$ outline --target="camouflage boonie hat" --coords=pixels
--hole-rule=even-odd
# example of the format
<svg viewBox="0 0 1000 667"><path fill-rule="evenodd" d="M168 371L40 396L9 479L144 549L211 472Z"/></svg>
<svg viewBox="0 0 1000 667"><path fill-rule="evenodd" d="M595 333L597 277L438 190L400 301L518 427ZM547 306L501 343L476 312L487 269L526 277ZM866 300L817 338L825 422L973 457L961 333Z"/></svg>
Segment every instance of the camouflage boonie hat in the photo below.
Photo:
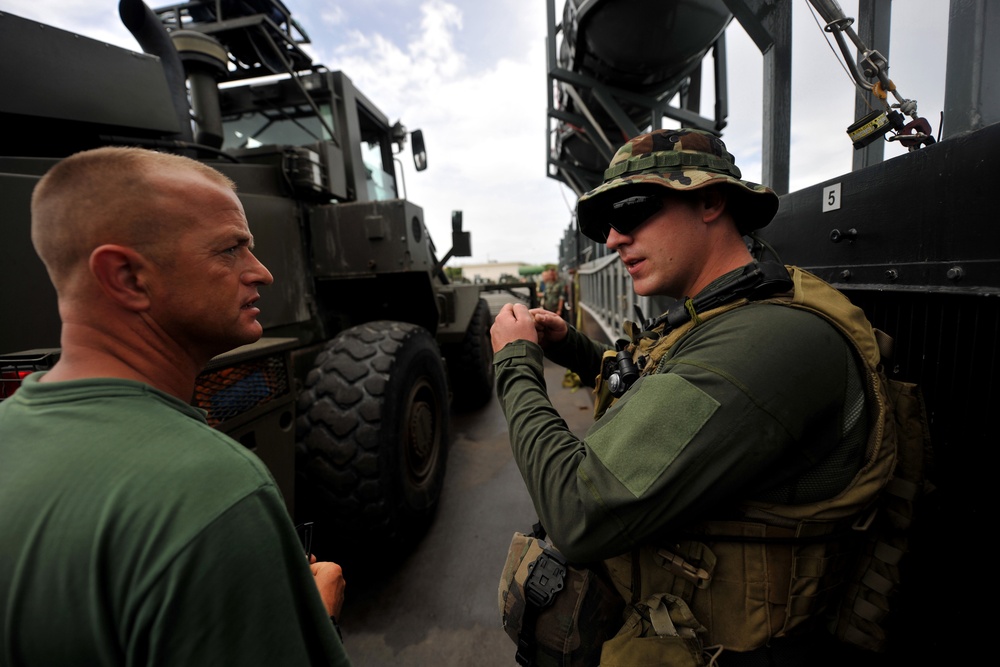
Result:
<svg viewBox="0 0 1000 667"><path fill-rule="evenodd" d="M660 129L633 138L617 151L604 175L604 183L580 197L577 206L577 218L581 231L600 229L613 214L612 204L628 195L620 187L638 185L656 185L679 191L692 191L708 186L720 184L727 186L728 207L741 234L747 234L768 224L777 212L778 196L768 187L741 179L741 172L721 139L705 130L683 129Z"/></svg>

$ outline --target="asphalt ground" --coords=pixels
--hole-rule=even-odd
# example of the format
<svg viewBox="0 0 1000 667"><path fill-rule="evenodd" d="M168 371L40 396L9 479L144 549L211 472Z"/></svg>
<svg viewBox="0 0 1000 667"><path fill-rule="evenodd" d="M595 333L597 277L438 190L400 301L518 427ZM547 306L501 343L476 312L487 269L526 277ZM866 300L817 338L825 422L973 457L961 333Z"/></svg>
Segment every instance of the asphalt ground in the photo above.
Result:
<svg viewBox="0 0 1000 667"><path fill-rule="evenodd" d="M495 397L484 407L475 412L453 415L451 444L446 478L435 521L413 552L378 572L345 571L348 593L341 621L345 645L354 665L358 667L468 665L485 666L515 665L515 645L502 629L498 601L498 582L513 532L528 532L537 518L511 454L505 420ZM571 389L563 386L564 369L546 362L545 381L554 405L574 433L582 436L591 425L592 397L589 388Z"/></svg>

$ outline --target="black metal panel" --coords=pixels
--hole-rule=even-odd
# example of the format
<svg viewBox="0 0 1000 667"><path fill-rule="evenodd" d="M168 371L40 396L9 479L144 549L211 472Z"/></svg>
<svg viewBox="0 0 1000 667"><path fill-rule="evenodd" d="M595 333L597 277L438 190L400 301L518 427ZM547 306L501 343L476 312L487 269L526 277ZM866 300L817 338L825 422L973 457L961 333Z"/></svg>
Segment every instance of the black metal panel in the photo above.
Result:
<svg viewBox="0 0 1000 667"><path fill-rule="evenodd" d="M777 217L760 235L773 245L784 262L803 266L841 289L874 289L936 291L975 294L1000 294L1000 224L996 224L995 195L1000 184L1000 123L831 180L782 197ZM823 212L824 201L830 201L829 189L839 183L839 209ZM834 229L841 233L840 243L830 239ZM851 229L857 232L856 239L847 238Z"/></svg>
<svg viewBox="0 0 1000 667"><path fill-rule="evenodd" d="M896 344L894 356L886 362L887 375L922 385L930 414L940 472L950 477L973 452L981 438L990 436L988 422L1000 405L1000 351L996 348L1000 337L1000 297L962 294L847 291L848 295L854 303L863 308L874 326L892 335ZM965 439L969 433L977 434L977 439Z"/></svg>
<svg viewBox="0 0 1000 667"><path fill-rule="evenodd" d="M435 264L428 234L424 225L422 209L406 200L396 199L384 201L354 202L312 207L310 214L310 228L313 258L313 270L317 279L356 278L368 278L376 274L418 271L432 272Z"/></svg>
<svg viewBox="0 0 1000 667"><path fill-rule="evenodd" d="M36 255L30 239L30 195L40 176L21 174L15 164L29 162L24 160L5 160L0 163L0 200L2 207L0 214L0 236L3 240L0 269L0 353L8 353L25 349L59 347L61 326L56 303L56 296L43 263ZM24 170L41 170L49 165L52 161L31 161L31 166Z"/></svg>
<svg viewBox="0 0 1000 667"><path fill-rule="evenodd" d="M0 86L6 93L0 97L0 118L4 131L0 138L0 153L11 155L49 155L46 151L61 151L53 154L63 156L87 146L79 135L95 137L100 133L151 136L172 136L179 128L159 59L110 45L8 14L0 13Z"/></svg>
<svg viewBox="0 0 1000 667"><path fill-rule="evenodd" d="M449 294L436 290L429 273L422 271L392 273L384 272L371 274L367 277L347 277L347 273L329 278L316 280L316 303L325 336L330 339L339 332L351 326L377 320L389 320L413 323L437 334L441 310L448 308ZM452 310L455 305L456 295L452 294Z"/></svg>

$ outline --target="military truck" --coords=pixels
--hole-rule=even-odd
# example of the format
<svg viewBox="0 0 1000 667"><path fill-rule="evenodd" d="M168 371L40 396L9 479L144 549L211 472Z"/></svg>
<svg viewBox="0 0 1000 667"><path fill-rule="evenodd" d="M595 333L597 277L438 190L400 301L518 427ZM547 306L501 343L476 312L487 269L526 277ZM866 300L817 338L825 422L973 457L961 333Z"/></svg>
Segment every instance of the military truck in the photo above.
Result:
<svg viewBox="0 0 1000 667"><path fill-rule="evenodd" d="M890 28L893 10L925 22L919 8L883 0L859 0L857 18L846 16L835 0L809 0L859 89L854 124L827 129L843 138L844 151L853 152L853 171L789 193L791 123L792 11L809 11L809 5L778 0L678 0L674 2L566 0L558 22L555 0L548 0L548 174L580 194L597 185L622 136L632 137L665 119L725 135L729 102L726 74L726 28L737 20L762 53L764 81L763 102L762 180L781 195L777 217L749 244L755 256L801 266L836 286L865 311L873 325L895 337L895 351L884 360L887 376L919 384L927 404L933 464L928 475L936 490L923 497L914 518L910 552L899 564L886 567L887 578L902 570L897 599L887 606L880 600L866 611L890 628L882 653L853 663L883 665L964 662L975 659L963 638L987 637L986 618L964 593L984 577L982 560L993 500L986 458L998 435L992 419L1000 403L1000 297L1000 230L994 211L1000 165L1000 88L996 74L1000 65L1000 10L988 0L950 0L943 122L932 124L918 116L906 80L888 83ZM582 237L571 223L563 243L562 265L578 267L584 308L616 339L636 305L654 317L669 305L661 300L636 297L614 254ZM700 106L703 69L714 69L715 106L704 115ZM902 142L908 152L883 162L886 141Z"/></svg>
<svg viewBox="0 0 1000 667"><path fill-rule="evenodd" d="M183 154L208 163L234 180L256 240L255 253L274 275L274 286L262 289L264 340L214 359L199 380L194 402L208 411L210 423L256 451L271 468L297 521L313 521L318 542L334 534L341 545L351 536L367 538L354 544L402 543L428 522L438 501L446 466L451 405L465 410L485 404L493 389L490 313L476 286L449 283L442 266L452 256L470 255L470 233L463 231L461 211L452 213L453 248L439 259L419 206L401 197L394 161L409 139L418 172L428 165L422 133L393 122L342 73L314 63L303 49L309 38L280 0L195 0L152 10L139 0L121 0L119 15L146 53L136 53L8 14L0 14L0 157L0 241L6 260L0 263L0 363L2 400L28 372L49 367L58 358L59 324L54 292L29 242L29 196L36 181L58 160L80 150L109 145L139 146Z"/></svg>

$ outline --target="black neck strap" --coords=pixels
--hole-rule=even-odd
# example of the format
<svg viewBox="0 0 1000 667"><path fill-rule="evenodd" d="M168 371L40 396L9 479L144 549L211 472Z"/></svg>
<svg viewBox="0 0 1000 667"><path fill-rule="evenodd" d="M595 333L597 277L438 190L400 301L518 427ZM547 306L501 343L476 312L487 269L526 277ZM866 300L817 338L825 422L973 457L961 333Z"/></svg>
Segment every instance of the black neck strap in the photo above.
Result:
<svg viewBox="0 0 1000 667"><path fill-rule="evenodd" d="M696 313L708 311L741 298L746 298L751 301L763 299L792 289L793 283L786 268L780 264L772 262L763 262L746 265L743 274L717 289L702 293L692 299L684 298L643 328L650 330L664 324L663 335L691 320L691 310Z"/></svg>

